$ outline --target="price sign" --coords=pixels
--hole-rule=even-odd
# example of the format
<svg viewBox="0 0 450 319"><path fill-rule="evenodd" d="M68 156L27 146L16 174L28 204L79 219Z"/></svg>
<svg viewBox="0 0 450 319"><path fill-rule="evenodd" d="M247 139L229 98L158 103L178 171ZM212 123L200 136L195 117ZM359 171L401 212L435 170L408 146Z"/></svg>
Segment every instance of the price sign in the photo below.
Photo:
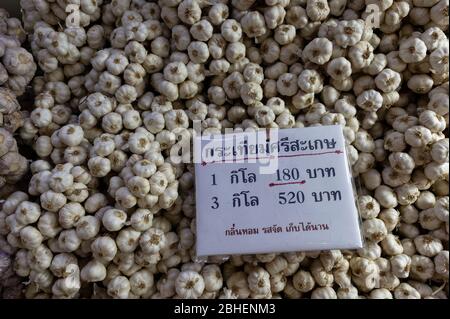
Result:
<svg viewBox="0 0 450 319"><path fill-rule="evenodd" d="M208 138L202 137L194 137L196 189L197 256L228 254L240 254L339 249L352 249L361 248L363 244L359 224L359 218L345 146L344 138L341 126L314 127L227 134Z"/></svg>

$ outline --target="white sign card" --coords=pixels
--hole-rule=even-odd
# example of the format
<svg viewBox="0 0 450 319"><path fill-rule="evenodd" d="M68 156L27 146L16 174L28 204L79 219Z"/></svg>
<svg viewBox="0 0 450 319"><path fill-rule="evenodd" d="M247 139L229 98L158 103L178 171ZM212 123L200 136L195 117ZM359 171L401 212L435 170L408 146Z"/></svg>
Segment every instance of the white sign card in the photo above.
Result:
<svg viewBox="0 0 450 319"><path fill-rule="evenodd" d="M326 126L226 134L208 138L198 136L194 138L195 153L197 246L197 256L282 252L337 249L357 249L363 246L359 223L359 218L347 156L342 127L334 126Z"/></svg>

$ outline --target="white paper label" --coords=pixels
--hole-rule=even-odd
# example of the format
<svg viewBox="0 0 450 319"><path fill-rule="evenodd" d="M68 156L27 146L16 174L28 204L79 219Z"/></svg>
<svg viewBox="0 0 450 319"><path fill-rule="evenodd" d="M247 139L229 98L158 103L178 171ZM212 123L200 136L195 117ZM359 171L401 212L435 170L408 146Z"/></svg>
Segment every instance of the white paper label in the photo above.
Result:
<svg viewBox="0 0 450 319"><path fill-rule="evenodd" d="M282 252L335 249L355 249L363 246L359 224L359 218L355 201L351 175L346 155L344 138L341 126L323 126L317 127L239 133L223 135L210 139L195 137L194 142L195 151L197 246L197 256Z"/></svg>

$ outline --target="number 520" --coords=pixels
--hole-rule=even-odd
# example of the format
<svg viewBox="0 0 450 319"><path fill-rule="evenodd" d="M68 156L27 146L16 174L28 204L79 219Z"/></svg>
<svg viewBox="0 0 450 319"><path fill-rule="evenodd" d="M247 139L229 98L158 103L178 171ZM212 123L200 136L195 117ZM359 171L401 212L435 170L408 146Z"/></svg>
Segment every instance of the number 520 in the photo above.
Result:
<svg viewBox="0 0 450 319"><path fill-rule="evenodd" d="M278 195L278 203L282 205L289 204L303 203L305 199L304 193L302 191L299 191L295 192L280 192Z"/></svg>

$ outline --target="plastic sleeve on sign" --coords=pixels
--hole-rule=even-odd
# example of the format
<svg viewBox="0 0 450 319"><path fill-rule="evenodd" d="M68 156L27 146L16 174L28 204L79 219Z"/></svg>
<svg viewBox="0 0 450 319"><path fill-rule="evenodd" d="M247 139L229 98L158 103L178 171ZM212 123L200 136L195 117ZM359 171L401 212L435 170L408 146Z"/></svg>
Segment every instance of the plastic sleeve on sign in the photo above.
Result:
<svg viewBox="0 0 450 319"><path fill-rule="evenodd" d="M364 247L365 243L365 239L362 232L362 219L360 211L359 202L358 198L362 195L362 189L360 181L360 179L353 176L353 173L352 168L350 164L349 157L347 150L347 146L346 145L345 152L347 159L348 168L351 175L351 183L353 191L355 206L358 213L358 218L360 233L361 241Z"/></svg>
<svg viewBox="0 0 450 319"><path fill-rule="evenodd" d="M277 245L257 245L255 240L248 245L245 239L236 245L236 240L229 246L216 231L222 229L229 219L220 216L200 219L213 203L217 205L211 209L222 209L228 204L228 213L234 206L235 195L241 196L235 191L240 185L240 179L236 177L237 171L232 169L212 166L221 163L234 163L239 160L216 158L196 162L195 171L197 217L194 222L196 230L202 229L210 232L196 233L197 241L190 253L193 261L201 264L213 262L218 263L226 262L232 256L243 256L305 252L312 255L328 250L339 250L348 251L363 248L365 243L362 228L362 220L358 197L363 193L359 179L354 177L342 127L338 125L322 126L324 127L282 129L278 130L274 142L268 137L264 137L264 141L267 145L266 151L273 144L278 145L278 150L274 153L267 151L261 158L275 158L277 165L280 160L285 164L278 164L274 172L262 176L274 175L273 177L260 179L258 174L252 182L260 188L244 192L250 194L261 189L260 198L277 198L276 205L270 206L272 202L251 212L258 215L244 214L242 218L247 218L247 223L259 222L263 219L274 221L269 227L259 226L255 228L235 228L246 235L254 235L253 229L260 230L255 234L263 234L261 244L271 236L277 236ZM284 212L293 215L287 204L304 203L305 194L309 194L309 209L299 211L298 225L294 224L296 216L289 220L290 224L277 224L287 215L279 215ZM300 241L286 238L281 239L284 235L313 231L327 231L335 225L339 225L328 233ZM328 207L332 195L341 199L341 192L332 189L342 190L342 205L334 206L331 211ZM226 188L218 182L227 170L232 171L231 182L226 183ZM233 194L233 202L220 201L222 194ZM231 223L232 227L225 231L225 235L234 236L235 224ZM221 146L209 146L212 154L225 147L226 143ZM281 169L289 171L289 179L279 176ZM323 211L325 217L314 218L315 209L319 212ZM258 153L249 153L244 159L258 158ZM245 167L239 169L246 184L244 171L251 168ZM297 177L292 179L292 167L296 170ZM291 193L295 195L301 193L301 197L287 197ZM218 192L209 191L219 184ZM203 145L195 149L203 154ZM210 194L215 201L206 201ZM336 178L329 183L324 178L331 178ZM236 199L237 207L241 207L241 202ZM335 173L334 167L339 168L339 173ZM322 196L329 198L322 203ZM327 163L328 166L321 167L321 163ZM299 176L299 169L305 171ZM336 215L325 212L335 211ZM215 177L211 180L205 181L211 176ZM284 152L278 153L282 146ZM280 206L284 210L276 210ZM287 144L293 146L287 149ZM309 181L313 181L310 187ZM259 220L257 216L263 216Z"/></svg>

